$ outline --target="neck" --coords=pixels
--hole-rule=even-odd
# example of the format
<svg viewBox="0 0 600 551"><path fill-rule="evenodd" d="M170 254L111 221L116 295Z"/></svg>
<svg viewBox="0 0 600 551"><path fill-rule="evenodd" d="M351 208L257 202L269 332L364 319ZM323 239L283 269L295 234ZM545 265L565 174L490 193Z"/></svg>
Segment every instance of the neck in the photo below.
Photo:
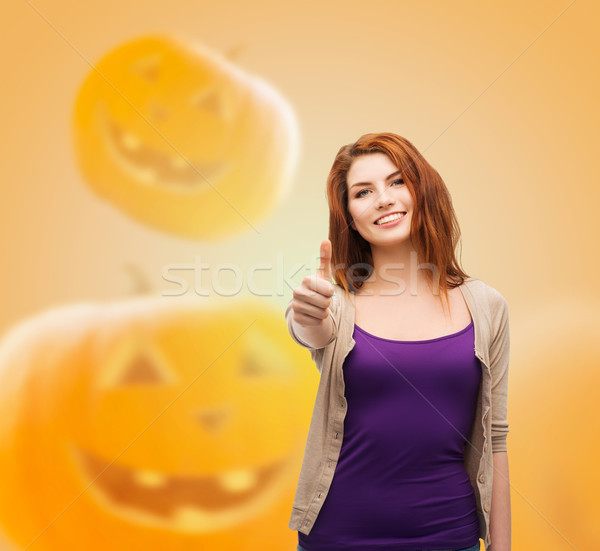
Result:
<svg viewBox="0 0 600 551"><path fill-rule="evenodd" d="M426 271L435 277L433 281L437 281L437 269L429 264L419 261L417 252L408 242L401 245L395 244L394 247L381 247L371 246L374 270L367 280L363 284L358 293L362 295L370 295L401 296L406 298L426 295L439 294L436 283L431 284ZM437 288L435 294L433 285Z"/></svg>

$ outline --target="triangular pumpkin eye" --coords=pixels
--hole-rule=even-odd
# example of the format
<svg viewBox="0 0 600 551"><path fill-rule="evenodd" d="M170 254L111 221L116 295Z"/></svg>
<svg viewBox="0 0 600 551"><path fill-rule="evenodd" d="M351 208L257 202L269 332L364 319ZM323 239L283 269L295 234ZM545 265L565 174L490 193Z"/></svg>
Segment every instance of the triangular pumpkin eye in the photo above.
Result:
<svg viewBox="0 0 600 551"><path fill-rule="evenodd" d="M100 378L100 385L106 388L116 388L136 385L140 386L167 385L177 382L177 378L173 372L168 366L167 360L147 340L131 337L124 340L114 349Z"/></svg>
<svg viewBox="0 0 600 551"><path fill-rule="evenodd" d="M222 114L223 108L223 102L220 93L214 88L209 88L201 91L193 95L191 99L193 106L212 113L219 116Z"/></svg>
<svg viewBox="0 0 600 551"><path fill-rule="evenodd" d="M147 56L136 61L131 65L131 72L137 75L147 81L153 83L157 81L159 76L162 57L162 54L152 54L154 55Z"/></svg>
<svg viewBox="0 0 600 551"><path fill-rule="evenodd" d="M158 384L164 382L163 377L159 370L157 370L152 358L148 357L143 351L136 356L130 359L126 370L122 373L122 377L119 382L124 385L131 384Z"/></svg>
<svg viewBox="0 0 600 551"><path fill-rule="evenodd" d="M214 91L206 96L203 100L201 104L202 107L207 110L216 113L220 113L221 107L221 101L218 95Z"/></svg>
<svg viewBox="0 0 600 551"><path fill-rule="evenodd" d="M202 90L191 96L191 102L194 107L204 112L210 113L216 116L224 122L228 124L232 122L234 117L234 110L233 103L226 93L226 89L215 84Z"/></svg>

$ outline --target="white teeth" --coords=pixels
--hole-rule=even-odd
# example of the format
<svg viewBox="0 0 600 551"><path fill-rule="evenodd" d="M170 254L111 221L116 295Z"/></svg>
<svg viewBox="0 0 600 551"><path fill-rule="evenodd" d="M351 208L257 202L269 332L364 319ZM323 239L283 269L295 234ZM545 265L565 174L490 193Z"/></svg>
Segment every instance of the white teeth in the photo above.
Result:
<svg viewBox="0 0 600 551"><path fill-rule="evenodd" d="M253 487L257 482L255 474L251 471L244 469L245 470L231 471L221 474L219 478L222 486L226 489L232 492L243 491Z"/></svg>
<svg viewBox="0 0 600 551"><path fill-rule="evenodd" d="M224 472L218 477L223 488L231 492L240 492L250 489L256 485L257 481L256 475L253 471L245 469ZM149 487L158 487L166 485L168 481L161 473L149 470L137 470L134 475L137 483L142 486Z"/></svg>
<svg viewBox="0 0 600 551"><path fill-rule="evenodd" d="M140 485L150 487L157 487L162 486L167 484L167 479L160 473L154 471L146 470L139 470L134 473L136 480Z"/></svg>
<svg viewBox="0 0 600 551"><path fill-rule="evenodd" d="M137 137L129 133L124 132L121 137L121 141L123 145L126 149L134 151L134 150L138 150L141 146L141 142L137 138Z"/></svg>
<svg viewBox="0 0 600 551"><path fill-rule="evenodd" d="M378 220L376 222L378 225L392 221L400 218L404 216L404 213L397 213L385 217Z"/></svg>

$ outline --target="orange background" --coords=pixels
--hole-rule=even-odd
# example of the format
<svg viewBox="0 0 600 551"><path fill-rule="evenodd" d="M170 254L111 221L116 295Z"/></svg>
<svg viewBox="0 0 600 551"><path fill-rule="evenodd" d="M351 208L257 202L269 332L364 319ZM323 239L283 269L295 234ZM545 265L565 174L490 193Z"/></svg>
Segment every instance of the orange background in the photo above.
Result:
<svg viewBox="0 0 600 551"><path fill-rule="evenodd" d="M594 492L598 485L596 472L581 472L577 458L600 450L584 440L597 432L598 410L581 411L580 393L599 382L594 369L598 351L596 312L600 303L597 251L599 192L597 173L600 79L597 68L600 40L596 31L600 8L592 0L499 3L426 1L333 2L188 2L136 1L93 3L42 0L10 3L1 22L3 100L0 104L3 202L0 237L3 301L0 330L6 332L16 321L57 305L81 300L127 298L135 284L128 266L138 268L156 292L170 290L161 273L168 263L191 262L196 254L213 265L234 262L243 269L284 256L284 273L300 262L306 266L292 278L296 284L316 266L320 242L328 233L325 180L337 149L368 132L394 131L412 141L444 179L451 192L462 230L462 260L465 271L497 288L509 302L512 340L509 449L513 507L513 549L589 549L599 535L591 520L600 515ZM70 116L78 90L93 62L121 43L152 32L168 32L199 41L229 56L239 67L272 83L294 107L301 131L300 161L291 192L268 219L236 237L208 242L179 239L135 222L108 203L98 199L85 185L76 168L71 140ZM549 468L556 456L542 447L551 440L562 442L572 452L554 475L582 481L566 503L559 488L543 496L528 484L530 469ZM283 310L293 291L275 270L257 277L260 287L274 289L267 300ZM549 422L557 406L570 421L560 434L527 418L532 407L548 408L548 416L539 414L539 423ZM551 367L556 380L569 381L560 400L535 393ZM534 457L527 452L528 430L547 435ZM589 425L581 440L573 438L572 428L583 421ZM572 519L564 511L576 501L580 515ZM239 193L252 193L252 177Z"/></svg>

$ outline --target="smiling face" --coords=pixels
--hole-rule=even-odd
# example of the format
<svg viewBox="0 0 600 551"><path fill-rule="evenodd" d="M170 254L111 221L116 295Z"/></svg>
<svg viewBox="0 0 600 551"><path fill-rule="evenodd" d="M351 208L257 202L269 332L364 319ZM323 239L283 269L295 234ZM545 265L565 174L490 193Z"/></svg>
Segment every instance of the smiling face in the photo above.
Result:
<svg viewBox="0 0 600 551"><path fill-rule="evenodd" d="M395 245L410 238L411 219L414 207L414 203L405 179L391 159L385 153L374 153L359 157L353 162L347 174L348 208L352 220L351 227L359 233L369 244L383 247ZM381 224L375 222L381 219L385 222Z"/></svg>

